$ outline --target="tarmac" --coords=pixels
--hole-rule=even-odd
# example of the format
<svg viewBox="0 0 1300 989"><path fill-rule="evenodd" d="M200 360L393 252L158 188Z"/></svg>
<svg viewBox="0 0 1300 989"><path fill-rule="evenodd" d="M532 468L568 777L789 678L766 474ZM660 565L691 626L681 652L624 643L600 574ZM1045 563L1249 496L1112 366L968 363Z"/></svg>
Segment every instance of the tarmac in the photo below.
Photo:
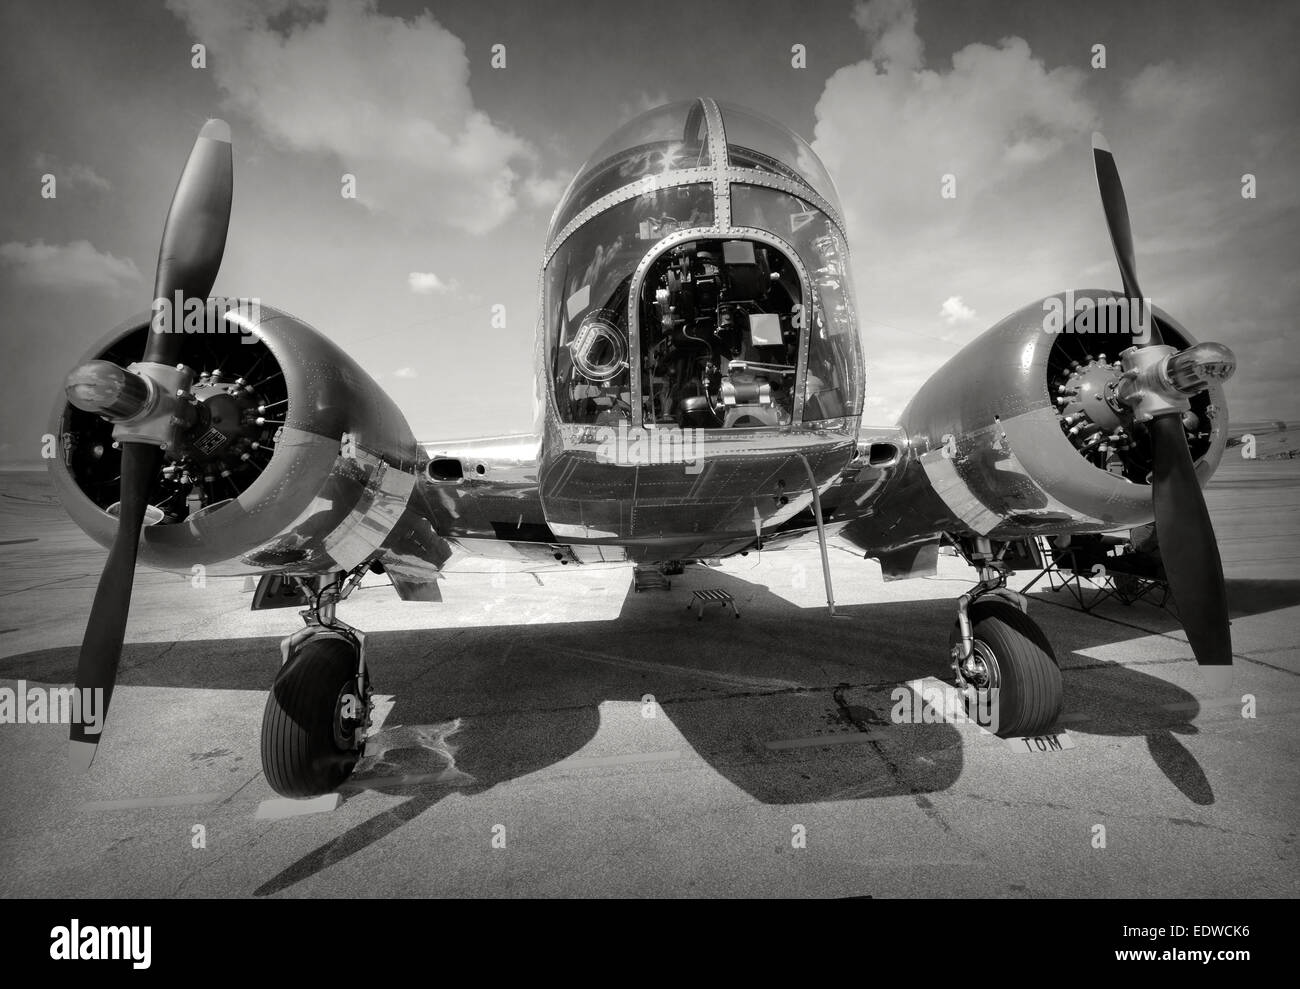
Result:
<svg viewBox="0 0 1300 989"><path fill-rule="evenodd" d="M935 691L948 677L947 641L956 599L975 579L963 561L942 555L937 577L884 583L877 563L831 548L837 618L827 615L817 543L690 568L666 590L633 591L631 569L576 567L540 574L483 572L466 561L446 577L442 603L402 603L381 578L370 579L339 608L341 618L365 631L380 720L365 760L328 811L278 800L260 772L259 733L265 696L279 662L278 641L301 624L293 609L250 613L246 582L139 572L118 689L94 767L79 775L66 765L66 726L0 724L0 896L101 897L755 896L760 897L1295 897L1300 890L1296 845L1300 814L1300 460L1230 460L1206 489L1227 571L1237 675L1229 695L1209 697L1177 621L1154 605L1104 602L1090 615L1041 580L1029 608L1054 646L1066 687L1062 750L1025 750L965 722L894 723L896 699ZM0 687L68 683L104 553L67 520L43 475L0 473ZM742 616L711 606L699 620L688 605L695 589L727 590Z"/></svg>

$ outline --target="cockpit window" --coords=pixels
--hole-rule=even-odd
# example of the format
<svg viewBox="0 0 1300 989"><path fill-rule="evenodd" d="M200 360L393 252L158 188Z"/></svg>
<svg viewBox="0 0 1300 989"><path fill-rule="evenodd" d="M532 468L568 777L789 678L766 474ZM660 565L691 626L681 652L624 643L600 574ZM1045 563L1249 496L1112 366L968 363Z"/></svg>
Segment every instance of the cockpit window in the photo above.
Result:
<svg viewBox="0 0 1300 989"><path fill-rule="evenodd" d="M862 354L856 327L855 310L845 266L847 258L842 236L832 221L812 204L794 195L766 187L732 183L732 223L738 227L752 227L773 232L793 246L813 282L815 295L812 305L803 416L805 423L861 414L863 398L857 385L861 378Z"/></svg>
<svg viewBox="0 0 1300 989"><path fill-rule="evenodd" d="M842 213L832 181L812 149L800 138L787 128L752 111L726 104L720 104L726 138L730 165L751 168L783 175L805 183Z"/></svg>
<svg viewBox="0 0 1300 989"><path fill-rule="evenodd" d="M704 113L699 100L689 100L658 107L634 119L605 141L580 169L557 209L548 238L548 243L564 229L575 216L592 203L615 190L650 176L662 175L675 170L710 165L710 159Z"/></svg>
<svg viewBox="0 0 1300 989"><path fill-rule="evenodd" d="M863 363L838 200L831 180L810 147L789 129L754 112L706 100L691 100L656 108L631 121L597 149L570 185L552 217L544 281L543 320L552 398L562 423L598 426L621 423L713 429L755 428L827 423L861 415ZM716 224L714 195L730 199L722 225Z"/></svg>
<svg viewBox="0 0 1300 989"><path fill-rule="evenodd" d="M645 422L700 429L782 426L792 424L798 371L802 290L798 271L782 251L765 243L739 238L705 238L679 243L661 254L649 268L640 293L640 330L643 409Z"/></svg>
<svg viewBox="0 0 1300 989"><path fill-rule="evenodd" d="M631 420L631 360L628 348L628 296L630 280L639 262L657 241L679 229L710 225L713 221L712 186L703 183L654 191L619 204L593 217L562 244L546 268L545 296L548 354L559 415L562 422L601 425Z"/></svg>

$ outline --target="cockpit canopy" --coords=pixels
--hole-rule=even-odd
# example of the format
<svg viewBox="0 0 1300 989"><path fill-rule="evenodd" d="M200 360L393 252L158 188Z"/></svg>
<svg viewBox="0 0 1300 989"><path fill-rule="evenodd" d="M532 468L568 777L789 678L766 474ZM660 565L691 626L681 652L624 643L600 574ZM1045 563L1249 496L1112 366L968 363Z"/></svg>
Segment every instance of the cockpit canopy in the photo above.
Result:
<svg viewBox="0 0 1300 989"><path fill-rule="evenodd" d="M840 207L831 180L810 147L791 131L753 112L701 99L659 106L634 119L605 141L574 178L551 219L544 274L544 315L551 394L562 423L671 425L700 428L780 427L861 415L862 364Z"/></svg>
<svg viewBox="0 0 1300 989"><path fill-rule="evenodd" d="M811 147L800 137L778 123L749 110L724 103L714 103L723 132L714 134L710 129L703 99L672 102L646 111L615 131L584 163L568 187L554 213L547 238L548 247L577 215L613 192L638 181L653 182L671 172L709 168L715 164L752 169L783 177L807 186L830 205L836 218L843 214L831 179ZM725 139L727 162L716 163L712 153L719 152ZM675 181L689 178L681 175Z"/></svg>

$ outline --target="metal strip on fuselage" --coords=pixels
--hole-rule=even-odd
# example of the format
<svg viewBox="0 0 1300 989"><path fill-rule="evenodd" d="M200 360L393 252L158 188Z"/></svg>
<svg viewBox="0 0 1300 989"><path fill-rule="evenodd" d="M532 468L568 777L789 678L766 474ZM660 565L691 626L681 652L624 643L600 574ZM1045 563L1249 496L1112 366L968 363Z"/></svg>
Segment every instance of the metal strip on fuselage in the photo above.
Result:
<svg viewBox="0 0 1300 989"><path fill-rule="evenodd" d="M704 108L707 127L714 200L714 225L728 231L731 223L730 193L727 175L728 156L724 125L720 111L714 100L705 98L700 101Z"/></svg>
<svg viewBox="0 0 1300 989"><path fill-rule="evenodd" d="M609 193L585 207L556 236L543 254L543 269L567 239L579 228L595 216L614 206L648 193L686 185L711 184L714 190L715 225L719 216L724 216L730 225L730 184L740 184L775 189L805 200L828 217L844 240L843 250L847 262L848 252L842 217L834 207L810 186L774 173L739 167L727 167L718 175L712 166L677 170L659 175L646 176ZM719 200L717 190L720 182L726 185L727 194Z"/></svg>

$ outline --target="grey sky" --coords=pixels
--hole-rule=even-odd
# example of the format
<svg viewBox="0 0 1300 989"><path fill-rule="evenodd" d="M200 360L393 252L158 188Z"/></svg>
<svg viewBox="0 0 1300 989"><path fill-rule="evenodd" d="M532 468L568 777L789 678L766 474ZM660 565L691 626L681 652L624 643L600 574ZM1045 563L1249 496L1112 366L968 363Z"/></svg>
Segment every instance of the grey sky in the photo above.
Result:
<svg viewBox="0 0 1300 989"><path fill-rule="evenodd" d="M1294 315L1300 305L1297 85L1300 18L1290 4L962 2L650 3L638 9L583 3L94 3L9 3L0 8L0 76L5 90L0 218L0 360L10 373L0 399L0 461L33 460L64 373L97 336L148 303L159 232L175 180L204 118L224 115L234 130L237 198L218 293L253 296L301 316L347 347L396 398L422 439L527 429L531 418L532 340L540 243L558 190L589 151L630 113L660 101L705 94L765 111L816 142L845 201L868 364L868 418L890 423L917 385L959 346L1012 310L1059 288L1117 285L1088 155L1090 130L1105 130L1126 182L1144 288L1200 337L1229 343L1242 365L1228 392L1234 419L1298 419ZM343 172L357 175L359 202L338 195ZM208 68L190 68L193 42L208 44ZM42 173L58 176L58 199L40 198ZM943 174L957 175L957 200L939 197ZM1257 198L1241 198L1241 176L1256 175ZM791 67L791 45L806 45L807 68ZM491 326L492 305L506 305L506 329ZM506 68L490 67L494 44L506 45ZM1090 66L1096 43L1106 45L1106 68Z"/></svg>

